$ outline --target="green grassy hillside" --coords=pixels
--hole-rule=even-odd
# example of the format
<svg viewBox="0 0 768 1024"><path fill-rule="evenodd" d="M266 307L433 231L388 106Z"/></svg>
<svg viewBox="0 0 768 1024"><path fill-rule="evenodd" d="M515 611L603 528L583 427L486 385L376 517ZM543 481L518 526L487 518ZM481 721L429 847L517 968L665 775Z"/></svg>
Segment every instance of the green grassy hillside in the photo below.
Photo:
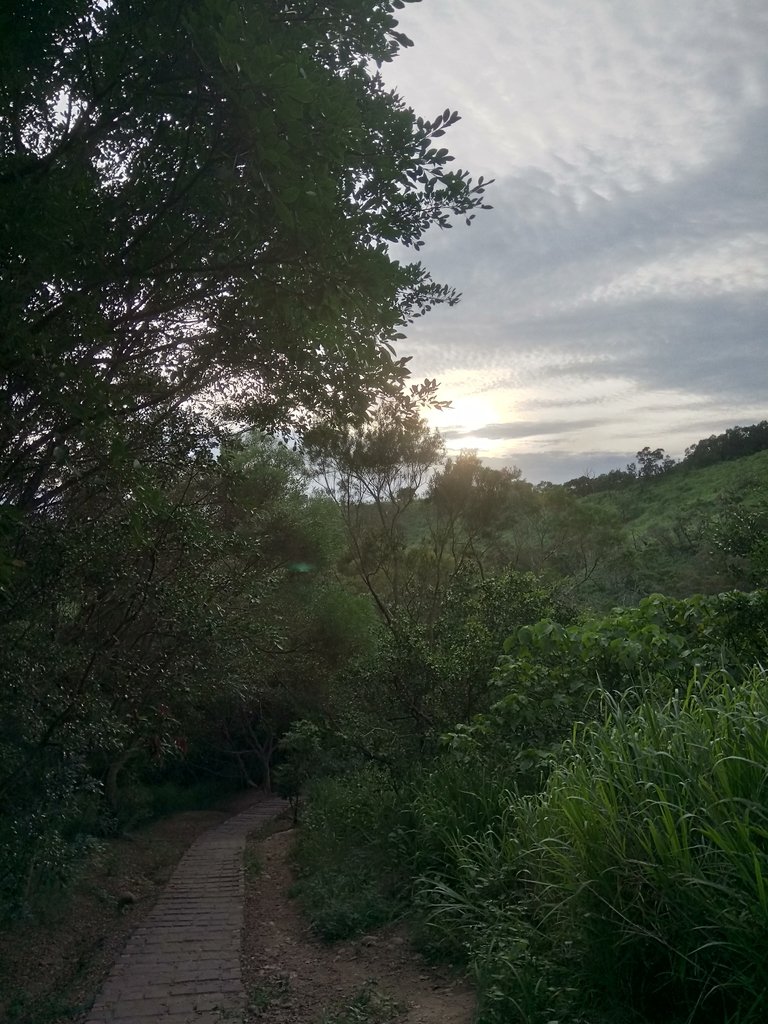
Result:
<svg viewBox="0 0 768 1024"><path fill-rule="evenodd" d="M768 451L698 469L678 468L660 477L642 480L621 490L599 493L579 500L588 507L614 510L618 514L634 564L633 583L638 595L655 591L681 596L696 592L713 592L731 587L748 587L754 585L753 566L747 553L729 556L723 551L720 542L734 520L744 513L756 512L768 505Z"/></svg>

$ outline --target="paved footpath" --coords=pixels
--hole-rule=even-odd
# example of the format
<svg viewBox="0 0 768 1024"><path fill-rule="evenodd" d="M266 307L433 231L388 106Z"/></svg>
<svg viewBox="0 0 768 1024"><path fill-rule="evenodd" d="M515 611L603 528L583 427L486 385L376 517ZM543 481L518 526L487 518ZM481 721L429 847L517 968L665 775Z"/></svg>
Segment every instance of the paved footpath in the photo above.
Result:
<svg viewBox="0 0 768 1024"><path fill-rule="evenodd" d="M270 797L200 836L187 851L154 908L131 938L93 1006L85 1024L229 1024L240 1024L245 1003L240 971L241 934L244 916L244 884L243 855L247 835L279 814L287 806L285 802Z"/></svg>

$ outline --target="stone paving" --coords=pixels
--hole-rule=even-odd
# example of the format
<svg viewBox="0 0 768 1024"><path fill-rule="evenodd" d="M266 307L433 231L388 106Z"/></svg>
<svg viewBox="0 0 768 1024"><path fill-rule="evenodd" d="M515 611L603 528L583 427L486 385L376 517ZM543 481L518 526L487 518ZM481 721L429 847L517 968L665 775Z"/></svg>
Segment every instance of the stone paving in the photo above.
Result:
<svg viewBox="0 0 768 1024"><path fill-rule="evenodd" d="M243 854L247 835L280 813L286 807L285 801L269 798L200 836L185 854L155 907L130 939L91 1010L85 1024L237 1024L241 1020L245 1002L240 971L240 955L244 908Z"/></svg>

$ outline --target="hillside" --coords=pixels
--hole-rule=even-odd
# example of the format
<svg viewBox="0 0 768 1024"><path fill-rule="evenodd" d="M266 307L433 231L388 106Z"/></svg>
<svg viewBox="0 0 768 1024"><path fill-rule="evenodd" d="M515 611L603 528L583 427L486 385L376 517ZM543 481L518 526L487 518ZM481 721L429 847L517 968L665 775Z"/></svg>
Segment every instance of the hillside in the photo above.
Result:
<svg viewBox="0 0 768 1024"><path fill-rule="evenodd" d="M629 549L635 556L637 589L640 594L657 591L680 597L695 592L711 593L730 587L748 587L753 584L748 558L729 558L718 548L717 540L737 511L756 512L768 504L768 450L753 455L697 469L679 467L659 477L641 480L623 489L583 497L578 501L586 507L615 512L619 517Z"/></svg>
<svg viewBox="0 0 768 1024"><path fill-rule="evenodd" d="M474 457L460 457L449 472L465 474L446 499L407 498L401 503L361 501L348 525L365 551L370 581L387 593L396 575L414 580L442 564L442 572L454 573L461 565L474 565L483 575L507 569L532 572L553 582L574 608L604 609L632 604L653 592L681 598L694 593L717 593L730 588L749 589L761 582L753 542L765 533L764 510L768 505L768 450L697 469L687 465L607 491L579 497L562 486L534 486L522 480L503 481L495 471L483 469ZM351 582L356 576L353 559L344 558L342 570ZM388 561L403 557L408 565L397 570Z"/></svg>

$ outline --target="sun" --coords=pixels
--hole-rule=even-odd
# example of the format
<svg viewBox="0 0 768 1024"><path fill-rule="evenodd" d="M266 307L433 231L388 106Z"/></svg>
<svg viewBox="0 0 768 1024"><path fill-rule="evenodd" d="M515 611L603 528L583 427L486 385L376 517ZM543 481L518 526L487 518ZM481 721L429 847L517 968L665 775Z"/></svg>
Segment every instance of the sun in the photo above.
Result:
<svg viewBox="0 0 768 1024"><path fill-rule="evenodd" d="M474 394L451 395L451 406L443 411L429 410L426 417L431 426L443 433L456 432L462 435L481 435L484 425L497 421L495 403L485 394Z"/></svg>

